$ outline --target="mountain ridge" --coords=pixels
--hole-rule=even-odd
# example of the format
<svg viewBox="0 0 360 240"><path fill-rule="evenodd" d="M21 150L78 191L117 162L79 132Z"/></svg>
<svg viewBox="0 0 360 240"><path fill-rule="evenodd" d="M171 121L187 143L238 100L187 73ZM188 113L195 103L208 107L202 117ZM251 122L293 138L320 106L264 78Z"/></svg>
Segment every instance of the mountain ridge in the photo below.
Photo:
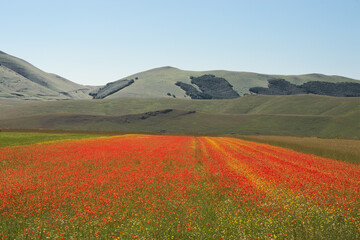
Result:
<svg viewBox="0 0 360 240"><path fill-rule="evenodd" d="M109 83L103 86L93 86L77 84L56 74L44 72L23 59L12 56L0 50L0 99L11 100L30 100L45 101L52 100L95 99L102 98L106 99L123 98L177 98L188 99L192 98L190 93L179 86L185 86L192 89L191 91L197 93L193 96L206 96L206 98L220 98L217 93L212 90L212 94L203 93L202 91L209 91L212 87L212 79L204 79L200 88L195 84L192 78L201 78L205 76L213 76L220 81L219 86L230 86L235 90L233 94L224 95L223 98L242 96L251 94L250 89L255 87L266 88L270 79L275 79L280 78L290 82L292 84L300 85L312 81L322 81L334 83L343 82L347 82L360 83L360 81L353 79L336 75L330 76L318 73L314 73L298 75L274 75L240 71L215 70L201 71L194 71L184 70L171 66L166 66L155 68L137 73L131 75ZM231 89L219 89L219 91L231 92Z"/></svg>
<svg viewBox="0 0 360 240"><path fill-rule="evenodd" d="M11 99L14 95L19 97L20 99L29 100L56 100L79 99L88 99L92 98L87 94L95 87L87 86L75 83L56 74L45 72L24 60L2 52L0 52L0 98Z"/></svg>
<svg viewBox="0 0 360 240"><path fill-rule="evenodd" d="M221 70L195 71L182 70L174 67L160 67L134 74L123 78L117 81L125 80L136 79L134 84L120 91L107 96L104 98L111 98L126 97L124 98L141 97L152 98L156 97L167 98L171 97L182 98L191 98L180 86L176 87L174 86L178 82L196 87L194 84L191 84L191 77L200 77L206 75L214 75L218 78L225 78L229 83L240 96L252 93L248 90L253 87L267 87L269 79L282 78L294 84L300 85L310 81L322 81L335 83L340 82L347 82L360 83L359 80L344 77L335 75L331 76L315 73L299 75L272 75L247 72L241 72ZM116 80L113 84L116 84Z"/></svg>

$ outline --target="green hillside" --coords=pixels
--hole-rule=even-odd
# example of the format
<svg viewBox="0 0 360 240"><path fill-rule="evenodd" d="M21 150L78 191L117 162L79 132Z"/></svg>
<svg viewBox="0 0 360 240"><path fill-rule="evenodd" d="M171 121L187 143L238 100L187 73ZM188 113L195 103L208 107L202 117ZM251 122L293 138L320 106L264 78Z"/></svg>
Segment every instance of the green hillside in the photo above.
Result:
<svg viewBox="0 0 360 240"><path fill-rule="evenodd" d="M95 87L89 87L74 83L66 79L54 74L47 73L37 68L25 61L0 51L0 98L5 99L39 100L53 100L76 99L88 99L92 98L87 94Z"/></svg>
<svg viewBox="0 0 360 240"><path fill-rule="evenodd" d="M102 87L92 87L79 85L56 75L44 72L25 61L0 51L0 128L29 129L49 129L94 131L182 133L201 134L254 134L330 137L360 138L360 97L332 97L316 95L287 95L283 96L259 95L246 95L251 87L266 87L270 78L281 78L295 84L301 84L309 81L336 82L360 82L355 80L338 76L329 76L318 74L291 76L270 75L244 72L218 71L206 71L202 72L186 71L171 67L163 67L135 74L117 81L109 83ZM202 94L214 99L208 100L195 100L190 98L185 91L197 96Z"/></svg>
<svg viewBox="0 0 360 240"><path fill-rule="evenodd" d="M107 98L116 98L120 97L135 98L156 98L160 97L167 98L173 98L174 95L177 98L189 98L181 88L175 85L177 81L190 84L190 76L198 77L207 74L211 74L217 77L225 78L233 87L236 92L241 96L250 93L248 88L255 87L267 87L269 79L277 78L281 78L295 84L301 84L310 81L341 82L354 82L359 83L358 80L337 76L328 76L320 74L294 75L272 75L244 72L239 72L219 70L211 71L186 71L171 67L162 67L139 73L123 78L129 80L134 80L134 83L127 87L106 97Z"/></svg>
<svg viewBox="0 0 360 240"><path fill-rule="evenodd" d="M231 98L245 95L250 93L249 89L255 87L267 87L268 80L276 78L284 79L294 84L302 84L309 81L318 81L338 83L339 82L351 82L358 83L360 81L339 76L328 76L320 74L312 74L291 76L281 75L272 75L244 72L238 72L221 70L207 71L187 71L172 67L162 67L134 74L116 81L110 82L104 86L99 87L93 86L85 86L72 82L57 75L44 72L25 61L0 51L0 99L4 100L45 100L96 99L133 98L165 98L190 99L190 94L184 90L184 86L188 88L192 88L192 92L208 90L212 98ZM202 86L193 84L191 78L198 79L198 85L201 77L201 76L214 76L213 83L210 78L202 80ZM214 79L222 80L221 84ZM220 84L218 88L214 83ZM227 87L227 90L220 87Z"/></svg>

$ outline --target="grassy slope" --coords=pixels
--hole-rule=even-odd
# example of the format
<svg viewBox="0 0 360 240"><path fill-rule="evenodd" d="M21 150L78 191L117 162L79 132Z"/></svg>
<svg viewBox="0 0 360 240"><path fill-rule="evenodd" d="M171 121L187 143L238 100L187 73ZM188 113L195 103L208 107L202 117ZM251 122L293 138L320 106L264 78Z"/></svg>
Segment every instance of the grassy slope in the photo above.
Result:
<svg viewBox="0 0 360 240"><path fill-rule="evenodd" d="M20 104L9 106L4 105L0 106L1 117L0 127L25 128L35 128L83 130L141 132L158 132L163 130L174 133L233 134L257 134L303 136L333 137L360 138L360 109L359 98L340 98L310 95L298 95L296 96L250 96L229 100L192 100L170 99L109 99L93 101L60 101L25 104ZM163 109L178 109L170 114L161 115L144 120L139 120L135 117L130 117L130 123L125 124L119 116L142 113ZM183 115L185 111L197 111L197 114Z"/></svg>
<svg viewBox="0 0 360 240"><path fill-rule="evenodd" d="M59 114L37 115L21 118L5 120L0 121L0 127L36 129L42 128L49 129L104 131L137 132L161 132L176 133L199 134L254 134L277 135L304 136L335 137L357 138L360 134L360 131L355 131L350 125L341 125L329 132L326 127L335 121L334 117L324 116L278 115L254 114L219 114L197 113L189 114L185 111L176 110L170 113L151 117L145 119L141 119L142 114L135 115L117 116L84 115L68 114Z"/></svg>
<svg viewBox="0 0 360 240"><path fill-rule="evenodd" d="M329 76L318 74L296 75L272 75L244 72L227 71L223 70L201 71L188 71L170 67L162 67L134 74L122 79L134 79L135 83L107 97L108 98L129 97L134 98L173 98L166 93L170 93L178 98L189 98L181 88L175 85L178 80L186 83L190 83L189 76L200 76L206 74L212 74L226 79L233 85L235 90L241 95L249 92L249 88L254 87L266 87L269 79L276 78L282 78L296 84L300 84L309 81L348 82L359 82L358 80L337 76ZM0 52L0 98L14 98L30 100L78 99L91 99L88 93L98 87L91 87L78 84L72 82L59 76L45 72L35 67L29 63L23 60L2 52ZM59 93L64 92L64 94Z"/></svg>
<svg viewBox="0 0 360 240"><path fill-rule="evenodd" d="M318 74L296 75L298 76L286 75L272 75L244 72L238 72L221 70L207 71L186 71L170 67L162 67L139 73L129 76L123 79L132 79L139 78L132 85L108 97L108 98L127 97L148 97L146 98L156 97L173 98L166 95L169 93L173 94L178 98L190 98L184 96L185 92L174 84L178 81L181 81L186 83L190 83L189 76L200 76L206 74L213 74L219 77L222 77L228 80L233 86L236 91L241 95L248 93L249 88L258 86L259 87L266 87L268 84L268 80L272 78L282 78L296 84L301 84L308 81L348 82L360 82L356 80L338 76L329 76Z"/></svg>
<svg viewBox="0 0 360 240"><path fill-rule="evenodd" d="M319 156L324 157L346 161L351 163L360 164L360 140L340 139L325 139L302 137L276 136L236 136L236 137L247 140L269 144L292 149L296 151L314 154Z"/></svg>
<svg viewBox="0 0 360 240"><path fill-rule="evenodd" d="M25 145L44 142L59 140L72 139L80 139L84 138L95 137L99 135L91 134L87 134L65 133L49 133L29 132L0 132L0 147L10 146Z"/></svg>
<svg viewBox="0 0 360 240"><path fill-rule="evenodd" d="M183 110L195 110L199 112L217 114L285 114L308 115L319 115L342 116L360 113L360 98L340 98L323 96L311 95L275 96L259 96L248 96L236 99L226 100L199 100L165 99L128 99L124 98L97 100L63 101L53 101L36 103L12 104L14 105L0 104L0 119L13 118L37 114L64 113L90 114L99 115L111 115L116 116L120 115L135 114L169 108Z"/></svg>
<svg viewBox="0 0 360 240"><path fill-rule="evenodd" d="M87 93L93 88L77 84L54 74L47 73L35 67L29 63L23 60L2 52L0 52L0 86L1 98L11 98L15 96L10 93L18 93L24 95L23 97L17 97L23 99L42 100L65 99L88 99L92 98ZM61 92L66 92L72 96L62 94L58 94Z"/></svg>
<svg viewBox="0 0 360 240"><path fill-rule="evenodd" d="M17 99L17 98L28 99L36 99L39 95L47 96L48 99L58 99L60 98L65 99L65 96L61 96L56 92L43 86L33 82L26 78L7 68L3 66L0 66L0 98Z"/></svg>
<svg viewBox="0 0 360 240"><path fill-rule="evenodd" d="M162 67L134 74L122 79L134 79L135 83L107 97L108 98L129 97L134 98L173 98L166 93L170 93L178 98L189 98L181 88L175 85L178 80L186 83L190 83L189 76L200 76L206 74L212 74L226 79L233 85L235 90L241 95L249 92L249 88L254 87L266 87L269 79L276 78L282 78L296 84L301 84L308 81L350 82L360 82L356 80L339 76L329 76L318 74L296 75L293 76L260 74L256 73L219 70L207 71L188 71L170 67ZM80 85L56 75L47 73L37 68L23 60L7 54L0 52L0 98L17 98L31 100L77 99L90 99L89 92L98 87L92 87ZM58 94L61 92L67 92L64 94ZM19 94L24 96L15 96Z"/></svg>

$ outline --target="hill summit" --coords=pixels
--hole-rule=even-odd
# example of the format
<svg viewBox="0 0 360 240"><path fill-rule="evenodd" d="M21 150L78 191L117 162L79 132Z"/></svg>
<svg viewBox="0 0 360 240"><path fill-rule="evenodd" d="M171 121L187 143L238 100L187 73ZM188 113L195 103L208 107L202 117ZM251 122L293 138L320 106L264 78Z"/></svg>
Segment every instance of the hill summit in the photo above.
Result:
<svg viewBox="0 0 360 240"><path fill-rule="evenodd" d="M272 90L264 90L272 79L281 79L287 82L300 93L315 93L310 91L299 91L305 86L309 86L311 89L318 88L327 95L326 91L322 91L322 87L328 88L334 85L318 84L315 82L332 83L350 83L359 84L360 81L339 76L330 76L319 74L293 75L272 75L244 72L227 71L223 70L205 71L188 71L169 66L157 68L134 74L116 81L110 82L103 86L86 86L72 82L60 76L42 71L24 60L15 57L0 51L0 99L33 100L58 100L81 99L103 99L126 98L170 98L193 99L230 99L254 93L265 94L270 92L273 94L284 94ZM347 96L346 94L338 93L333 96Z"/></svg>

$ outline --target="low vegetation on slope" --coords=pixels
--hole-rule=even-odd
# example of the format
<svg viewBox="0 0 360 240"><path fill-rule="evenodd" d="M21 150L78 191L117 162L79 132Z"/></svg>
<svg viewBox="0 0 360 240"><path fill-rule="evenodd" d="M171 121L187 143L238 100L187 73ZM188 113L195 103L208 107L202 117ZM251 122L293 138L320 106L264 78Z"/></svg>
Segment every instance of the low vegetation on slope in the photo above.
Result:
<svg viewBox="0 0 360 240"><path fill-rule="evenodd" d="M240 97L240 96L237 92L233 90L233 87L226 79L217 77L214 75L208 74L210 75L205 75L198 77L190 77L191 81L191 84L184 83L182 82L178 82L175 84L185 91L187 95L191 97L191 99L230 99ZM196 85L199 89L198 91L193 85Z"/></svg>
<svg viewBox="0 0 360 240"><path fill-rule="evenodd" d="M331 96L342 97L360 97L360 83L343 82L337 83L333 83L325 82L317 81L319 82L312 81L299 85L292 84L284 79L273 79L268 81L269 83L268 88L256 87L250 88L250 92L259 94L272 95L283 95L306 94L314 94Z"/></svg>
<svg viewBox="0 0 360 240"><path fill-rule="evenodd" d="M103 87L96 89L88 94L94 98L92 99L102 99L115 93L128 86L129 86L134 83L134 81L133 79L129 80L125 79L126 80L115 81L117 82L112 82L107 84Z"/></svg>

